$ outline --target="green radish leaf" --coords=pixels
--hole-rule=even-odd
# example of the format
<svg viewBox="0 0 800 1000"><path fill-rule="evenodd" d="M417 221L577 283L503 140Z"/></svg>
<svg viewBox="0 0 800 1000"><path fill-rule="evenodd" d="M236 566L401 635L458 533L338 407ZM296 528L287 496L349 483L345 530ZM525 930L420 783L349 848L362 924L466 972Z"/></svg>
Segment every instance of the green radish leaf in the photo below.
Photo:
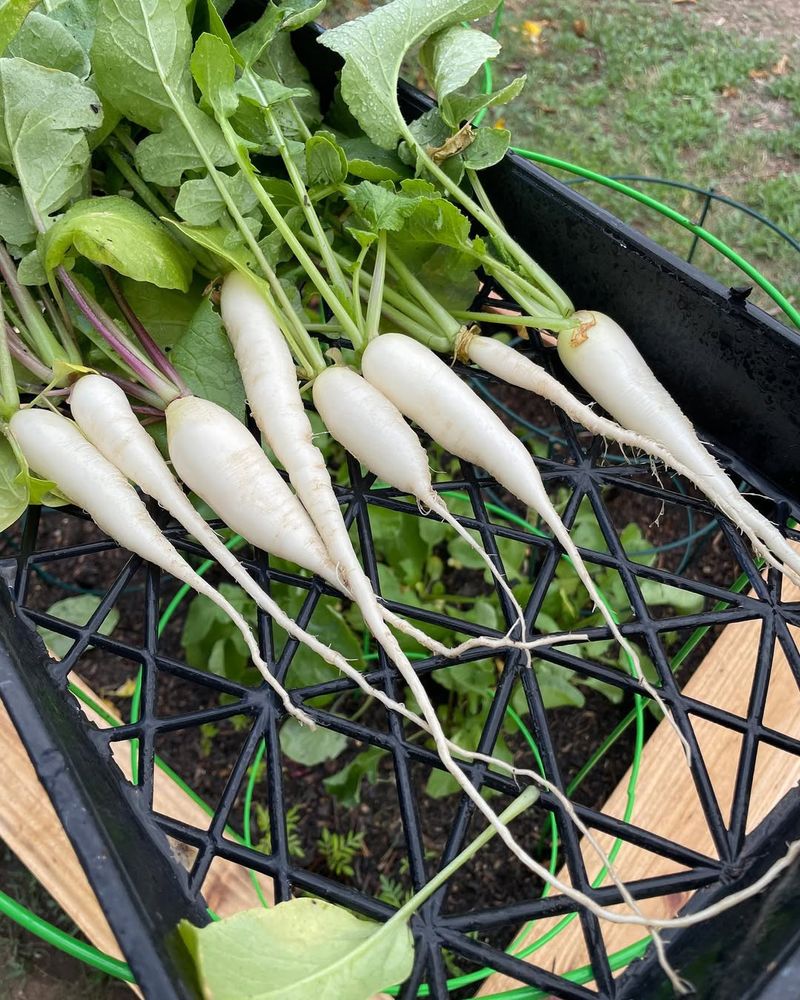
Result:
<svg viewBox="0 0 800 1000"><path fill-rule="evenodd" d="M280 743L282 752L292 760L309 767L315 766L339 756L347 746L347 738L341 734L329 729L320 728L314 731L302 725L296 719L288 718L280 730Z"/></svg>
<svg viewBox="0 0 800 1000"><path fill-rule="evenodd" d="M83 81L90 74L90 66L88 56L79 43L64 25L52 17L34 11L29 14L17 35L8 47L9 54L23 58L33 63L71 73Z"/></svg>
<svg viewBox="0 0 800 1000"><path fill-rule="evenodd" d="M46 284L48 280L38 249L35 249L22 258L17 267L17 275L19 280L23 285L30 286L38 286Z"/></svg>
<svg viewBox="0 0 800 1000"><path fill-rule="evenodd" d="M548 709L569 706L580 708L585 704L585 697L577 686L573 683L574 671L537 659L534 664L534 668L545 708Z"/></svg>
<svg viewBox="0 0 800 1000"><path fill-rule="evenodd" d="M36 231L25 203L21 188L17 186L0 185L0 237L7 243L15 247L25 247L33 243L36 237Z"/></svg>
<svg viewBox="0 0 800 1000"><path fill-rule="evenodd" d="M48 12L49 16L65 26L84 52L89 53L93 42L97 15L98 0L63 0L52 5Z"/></svg>
<svg viewBox="0 0 800 1000"><path fill-rule="evenodd" d="M238 233L218 225L206 227L192 226L171 220L170 224L174 226L185 235L226 263L252 278L258 280L256 265L249 250L241 241ZM237 241L230 241L231 236L237 237Z"/></svg>
<svg viewBox="0 0 800 1000"><path fill-rule="evenodd" d="M281 12L282 16L281 31L291 32L315 20L327 5L327 0L281 0L277 5Z"/></svg>
<svg viewBox="0 0 800 1000"><path fill-rule="evenodd" d="M199 306L186 333L177 341L169 357L194 394L210 400L227 409L242 422L245 416L245 396L240 374L229 339L224 331L221 318L207 298Z"/></svg>
<svg viewBox="0 0 800 1000"><path fill-rule="evenodd" d="M3 54L22 26L29 14L38 4L40 0L6 0L0 8L0 54Z"/></svg>
<svg viewBox="0 0 800 1000"><path fill-rule="evenodd" d="M292 259L293 255L285 241L283 236L277 229L273 229L270 233L259 241L259 246L270 265L274 268L279 264ZM302 229L305 219L304 213L300 207L296 205L284 211L284 220L294 233Z"/></svg>
<svg viewBox="0 0 800 1000"><path fill-rule="evenodd" d="M477 171L496 165L505 155L510 145L511 137L509 130L490 127L482 127L475 131L473 140L461 154L462 160L465 168Z"/></svg>
<svg viewBox="0 0 800 1000"><path fill-rule="evenodd" d="M398 181L408 176L409 171L396 154L377 146L364 136L341 138L339 142L347 159L349 174L370 181L377 182L385 180Z"/></svg>
<svg viewBox="0 0 800 1000"><path fill-rule="evenodd" d="M412 135L424 150L440 149L451 136L451 130L443 119L439 108L433 108L409 124L409 129ZM416 157L404 142L399 149L399 155L404 162L411 166L415 165Z"/></svg>
<svg viewBox="0 0 800 1000"><path fill-rule="evenodd" d="M305 145L307 180L309 187L313 187L331 184L340 184L344 182L348 173L348 163L344 150L339 146L331 133L321 132L309 138Z"/></svg>
<svg viewBox="0 0 800 1000"><path fill-rule="evenodd" d="M179 120L170 121L162 132L149 135L138 144L135 155L136 166L143 179L158 186L169 187L178 187L185 173L201 169L205 166L203 158L198 150L198 145L207 151L210 160L217 166L229 166L234 159L224 140L218 125L196 107L188 108L187 115L195 139L191 137Z"/></svg>
<svg viewBox="0 0 800 1000"><path fill-rule="evenodd" d="M284 2L269 2L260 18L237 36L233 43L243 59L245 64L251 66L257 63L279 33L283 31L290 32L313 20L325 8L327 0L284 0Z"/></svg>
<svg viewBox="0 0 800 1000"><path fill-rule="evenodd" d="M465 85L484 64L488 60L496 57L501 47L500 43L489 35L471 28L458 24L443 30L428 38L420 50L419 59L427 79L439 101Z"/></svg>
<svg viewBox="0 0 800 1000"><path fill-rule="evenodd" d="M207 159L219 166L229 165L233 160L218 126L195 106L189 64L192 42L184 0L153 0L146 5L144 0L100 0L91 57L100 91L125 117L157 134L149 136L140 143L136 156L137 167L147 181L165 186L178 186L184 171L205 167Z"/></svg>
<svg viewBox="0 0 800 1000"><path fill-rule="evenodd" d="M175 203L175 210L188 224L200 226L210 226L227 217L227 207L213 179L208 175L200 179L185 181L181 187ZM257 197L240 170L234 175L221 174L222 181L244 216L254 210L258 203Z"/></svg>
<svg viewBox="0 0 800 1000"><path fill-rule="evenodd" d="M210 111L222 118L229 118L236 110L239 100L234 88L236 64L225 42L214 34L204 33L197 39L190 63L192 75L202 95L201 106L203 110Z"/></svg>
<svg viewBox="0 0 800 1000"><path fill-rule="evenodd" d="M308 97L309 93L308 89L287 87L277 81L260 76L251 71L247 76L240 79L236 82L236 90L239 95L254 104L259 108L274 107L291 100Z"/></svg>
<svg viewBox="0 0 800 1000"><path fill-rule="evenodd" d="M52 481L41 479L22 469L17 478L18 483L26 485L28 490L29 504L44 505L51 507L60 507L70 502L58 490L56 484Z"/></svg>
<svg viewBox="0 0 800 1000"><path fill-rule="evenodd" d="M208 26L209 32L222 40L225 44L231 56L239 67L244 65L244 60L235 45L222 18L222 12L218 11L217 7L213 0L207 0L206 7L206 11L208 18Z"/></svg>
<svg viewBox="0 0 800 1000"><path fill-rule="evenodd" d="M378 145L393 150L404 134L405 123L397 101L397 86L403 58L414 44L450 26L485 15L497 7L497 0L396 0L359 18L327 31L319 38L319 43L340 54L346 60L341 75L342 93L351 111L369 138Z"/></svg>
<svg viewBox="0 0 800 1000"><path fill-rule="evenodd" d="M673 586L650 580L641 579L639 583L643 598L649 606L670 606L680 613L685 614L692 614L700 612L704 606L704 598L701 594Z"/></svg>
<svg viewBox="0 0 800 1000"><path fill-rule="evenodd" d="M397 194L391 185L377 184L367 181L363 181L346 194L346 199L360 219L373 231L398 231L404 227L408 219L415 211L418 199Z"/></svg>
<svg viewBox="0 0 800 1000"><path fill-rule="evenodd" d="M173 289L162 289L145 282L139 282L123 277L121 283L123 292L131 308L160 347L170 349L188 328L195 313L201 303L204 284L202 280L196 278L187 294Z"/></svg>
<svg viewBox="0 0 800 1000"><path fill-rule="evenodd" d="M0 530L4 530L14 524L27 508L29 501L27 484L19 482L19 474L23 471L18 458L8 440L5 436L0 436Z"/></svg>
<svg viewBox="0 0 800 1000"><path fill-rule="evenodd" d="M381 759L387 752L377 747L371 747L361 753L350 763L328 778L323 779L323 784L327 792L332 795L346 808L351 808L360 803L362 783L366 779L370 785L376 783Z"/></svg>
<svg viewBox="0 0 800 1000"><path fill-rule="evenodd" d="M41 244L45 269L52 272L72 250L95 263L109 266L119 273L137 281L148 282L159 287L188 291L193 269L193 260L162 223L149 212L129 199L116 195L77 202L47 232Z"/></svg>
<svg viewBox="0 0 800 1000"><path fill-rule="evenodd" d="M344 908L316 899L294 899L269 909L248 910L198 929L183 920L178 930L194 957L206 1000L367 1000L384 987L409 977L414 957L413 939L406 923L378 924L357 918ZM231 968L236 968L236 977L231 977Z"/></svg>
<svg viewBox="0 0 800 1000"><path fill-rule="evenodd" d="M0 129L0 165L16 175L34 220L43 226L48 215L62 207L73 193L88 169L90 154L85 132L98 128L102 122L102 108L97 95L74 75L59 70L44 68L17 57L0 59L0 101L2 105L2 125Z"/></svg>
<svg viewBox="0 0 800 1000"><path fill-rule="evenodd" d="M426 260L437 246L447 247L470 256L474 259L473 267L477 265L477 257L481 251L482 241L470 239L470 221L454 204L442 198L421 198L412 202L412 211L406 216L404 228L392 236L392 248L400 251L407 263Z"/></svg>
<svg viewBox="0 0 800 1000"><path fill-rule="evenodd" d="M440 109L442 117L447 124L456 129L465 121L471 121L482 109L504 104L514 99L522 90L526 81L526 76L520 76L504 87L490 94L477 94L469 95L454 93L447 96L440 104Z"/></svg>
<svg viewBox="0 0 800 1000"><path fill-rule="evenodd" d="M308 91L308 96L294 99L294 110L290 112L280 105L274 111L286 136L299 136L297 123L294 118L294 111L300 115L309 131L314 132L321 119L319 100L307 69L295 54L289 31L281 31L273 40L261 58L253 64L252 69L260 78L273 79L288 88Z"/></svg>
<svg viewBox="0 0 800 1000"><path fill-rule="evenodd" d="M101 598L95 595L85 594L60 600L48 608L48 613L57 618L75 625L84 626L97 610L101 602ZM60 659L67 655L75 640L41 625L36 629L50 652ZM96 630L101 635L110 635L119 622L119 612L112 608Z"/></svg>
<svg viewBox="0 0 800 1000"><path fill-rule="evenodd" d="M155 132L161 131L174 115L177 108L184 109L194 104L189 67L191 36L184 0L106 0L100 0L91 55L92 63L101 92L128 119Z"/></svg>

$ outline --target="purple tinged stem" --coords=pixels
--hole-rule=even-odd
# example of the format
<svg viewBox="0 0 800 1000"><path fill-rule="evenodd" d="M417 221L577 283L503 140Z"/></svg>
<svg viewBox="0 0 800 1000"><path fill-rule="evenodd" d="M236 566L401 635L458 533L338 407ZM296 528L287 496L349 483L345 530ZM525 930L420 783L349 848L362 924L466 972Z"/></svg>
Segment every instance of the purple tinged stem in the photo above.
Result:
<svg viewBox="0 0 800 1000"><path fill-rule="evenodd" d="M133 311L113 273L108 267L104 266L101 269L111 292L121 312L139 341L145 352L160 372L180 390L181 395L190 395L191 391L177 371Z"/></svg>
<svg viewBox="0 0 800 1000"><path fill-rule="evenodd" d="M58 277L77 307L96 330L107 342L119 356L136 374L147 387L166 403L177 397L178 391L168 383L133 351L124 336L114 326L113 322L106 321L100 314L99 310L89 301L65 267L61 266L57 270Z"/></svg>
<svg viewBox="0 0 800 1000"><path fill-rule="evenodd" d="M32 374L39 378L46 384L52 379L52 372L47 366L31 353L23 343L12 326L6 322L6 333L9 351L16 360Z"/></svg>

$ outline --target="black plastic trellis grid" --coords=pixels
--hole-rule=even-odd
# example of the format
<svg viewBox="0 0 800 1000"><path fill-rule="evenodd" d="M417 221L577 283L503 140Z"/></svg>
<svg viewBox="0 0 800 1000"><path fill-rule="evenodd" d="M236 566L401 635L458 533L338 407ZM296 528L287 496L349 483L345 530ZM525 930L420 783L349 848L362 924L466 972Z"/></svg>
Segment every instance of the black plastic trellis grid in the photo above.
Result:
<svg viewBox="0 0 800 1000"><path fill-rule="evenodd" d="M269 689L243 687L162 654L155 630L163 584L159 572L133 558L121 568L86 627L68 626L28 607L26 617L77 639L61 664L47 663L10 609L0 608L0 689L109 915L109 919L147 997L192 997L194 986L172 932L179 915L205 920L199 893L215 855L273 877L277 899L306 890L379 920L391 914L390 906L300 865L289 854L286 830L287 800L278 735L282 714ZM609 551L583 553L592 563L617 569L635 614L622 630L646 649L656 667L665 699L693 750L692 775L719 858L714 858L579 804L576 811L588 825L673 860L686 870L629 886L637 899L698 889L694 903L752 880L770 857L777 856L800 816L797 796L790 796L763 827L745 838L745 822L758 744L800 754L800 741L771 729L763 722L772 651L779 642L800 681L800 659L787 627L800 624L800 608L780 603L780 582L773 573L765 583L735 529L720 517L720 528L756 593L741 595L628 560L604 501L603 489L615 487L711 515L709 506L649 477L640 464L607 464L601 442L590 442L561 416L564 454L538 462L545 482L567 484L572 492L563 517L569 526L583 497L589 497ZM732 472L765 497L764 510L782 524L794 512L800 479L794 376L800 371L800 344L795 336L759 311L727 297L724 290L535 169L510 160L489 181L508 223L574 296L618 316L629 327L645 354L698 424L737 452L720 451ZM414 919L418 961L402 995L411 998L424 982L437 999L447 996L442 947L564 998L655 996L660 986L648 964L615 982L596 918L580 914L597 988L578 986L468 936L503 926L511 934L525 920L572 912L575 905L559 895L464 913L449 913L445 888ZM202 830L152 812L154 757L158 738L237 715L252 721L208 826ZM666 631L761 618L762 636L747 719L681 695L660 640ZM411 741L403 721L388 712L380 730L307 706L315 696L352 688L344 678L292 692L321 725L391 753L411 881L418 887L428 876L413 769L440 766L433 752ZM105 732L83 726L65 691L65 678L90 644L144 668L141 721ZM461 479L439 487L468 493L473 511L461 523L479 531L488 552L498 561L497 538L522 540L539 553L537 578L526 611L529 626L535 618L560 557L553 543L489 519L484 502L493 485L480 471L463 464ZM231 841L223 831L261 739L267 741L267 802L272 820L272 852L269 856ZM502 673L478 750L492 750L514 683L523 684L547 778L562 789L564 783L536 679L512 653ZM718 723L743 735L731 820L722 817L689 719L693 716ZM368 510L378 506L420 517L417 507L374 485L352 461L340 497L349 523L355 522L366 571L378 583ZM113 549L105 540L46 551L39 549L40 515L35 509L27 518L13 586L17 607L24 610L32 567ZM642 598L640 580L687 586L730 607L714 613L655 618ZM156 716L157 681L162 674L184 679L236 701L167 718ZM142 583L143 642L136 646L100 635L96 630L134 576ZM615 887L591 889L574 831L558 803L545 793L541 803L554 812L573 884L605 905L619 900ZM262 582L288 582L308 592L298 621L309 624L326 585L272 570L266 557L257 553L245 562ZM630 692L639 690L635 680L614 669L549 648L541 657ZM139 788L123 786L108 758L110 741L139 740ZM282 680L287 677L296 644L275 650L269 619L259 616L259 634L266 655ZM447 862L464 843L472 808L456 798L449 840L434 867ZM396 604L392 608L421 622L454 628L469 637L484 628ZM514 796L515 782L477 765L464 765L476 785ZM403 688L383 657L367 679L400 700ZM164 833L197 849L188 876L169 855ZM675 954L699 939L703 955L719 945L712 929L675 936ZM313 52L315 74L330 85L330 67L306 34L300 51ZM183 552L203 557L199 548L169 524L166 530ZM432 657L415 665L421 676L453 664ZM483 657L474 650L459 662Z"/></svg>

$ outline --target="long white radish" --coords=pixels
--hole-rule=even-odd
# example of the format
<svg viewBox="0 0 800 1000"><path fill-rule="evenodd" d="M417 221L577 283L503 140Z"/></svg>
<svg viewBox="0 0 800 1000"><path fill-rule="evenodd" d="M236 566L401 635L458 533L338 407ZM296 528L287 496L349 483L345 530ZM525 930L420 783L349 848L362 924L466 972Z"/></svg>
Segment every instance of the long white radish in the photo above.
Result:
<svg viewBox="0 0 800 1000"><path fill-rule="evenodd" d="M325 370L314 380L312 391L315 407L332 436L368 469L393 487L414 497L422 507L434 512L456 531L484 561L516 613L521 643L525 644L526 632L524 614L505 578L483 548L450 512L442 497L433 489L427 455L417 436L391 401L352 369L337 364ZM470 641L469 646L486 644L483 637ZM497 640L494 645L504 644L504 640Z"/></svg>
<svg viewBox="0 0 800 1000"><path fill-rule="evenodd" d="M83 434L75 422L51 410L29 408L17 411L9 422L11 432L33 470L41 476L54 482L67 498L88 512L99 528L123 547L164 570L210 600L230 618L242 634L253 662L269 685L280 698L287 711L301 722L315 728L313 720L293 704L288 694L272 674L260 654L258 645L248 624L241 614L188 564L158 528L134 489L123 475Z"/></svg>
<svg viewBox="0 0 800 1000"><path fill-rule="evenodd" d="M173 476L150 435L141 426L122 389L106 377L92 373L81 378L71 389L70 404L75 420L85 437L125 476L160 503L188 531L195 536L241 586L284 630L309 646L315 653L355 681L366 693L427 731L427 725L421 717L373 687L339 654L299 627L252 578L242 565L193 506ZM284 531L300 531L292 547L304 543L316 559L320 574L335 584L335 572L306 512L250 434L238 420L212 402L186 396L167 411L171 415L170 440L179 468L190 470L195 492L205 500L211 493L205 488L209 479L219 491L225 515L240 513L242 502L255 502L255 516L247 521L248 530L258 525L258 540L248 539L261 548L272 541L278 527L269 521L282 515ZM481 759L521 774L505 762L481 755ZM558 641L580 641L586 636L557 636ZM469 757L470 752L450 742L453 751ZM196 455L203 455L204 462L194 462ZM239 482L243 474L249 482Z"/></svg>
<svg viewBox="0 0 800 1000"><path fill-rule="evenodd" d="M211 402L188 398L171 412L171 440L178 467L191 470L192 489L208 503L211 497L224 509L223 520L230 516L253 537L242 536L266 551L305 566L335 584L335 570L307 514L248 431L226 411ZM196 538L242 588L286 631L343 673L349 665L340 654L303 629L263 590L190 502L169 469L150 435L142 428L122 389L106 377L93 374L82 377L72 388L70 403L74 418L86 437L129 479L160 503L182 526Z"/></svg>
<svg viewBox="0 0 800 1000"><path fill-rule="evenodd" d="M578 328L558 335L558 353L568 371L619 423L655 441L678 462L692 471L692 479L709 498L724 510L749 536L760 538L795 581L800 583L800 558L779 531L742 496L716 460L700 440L691 422L660 383L624 330L613 320L601 313L590 311L575 312Z"/></svg>
<svg viewBox="0 0 800 1000"><path fill-rule="evenodd" d="M377 598L355 555L321 454L313 443L312 430L300 396L294 364L276 321L257 286L242 275L234 272L227 276L222 286L221 303L223 319L234 348L250 405L260 429L288 473L298 495L314 521L349 590L360 609L369 629L385 650L420 706L440 759L459 786L486 818L504 842L531 870L541 875L544 869L520 847L456 762L437 715L423 684L384 621Z"/></svg>
<svg viewBox="0 0 800 1000"><path fill-rule="evenodd" d="M748 524L742 524L733 506L716 491L716 496L711 494L707 476L680 461L659 442L605 417L578 399L560 382L542 367L523 354L493 337L473 335L463 339L460 352L481 368L506 382L541 396L560 408L563 412L595 435L638 450L658 459L694 485L739 527L748 538L756 552L770 564L781 570L785 568ZM747 501L739 493L736 508Z"/></svg>
<svg viewBox="0 0 800 1000"><path fill-rule="evenodd" d="M342 586L359 607L369 630L394 661L398 658L409 663L386 624L386 614L360 564L353 547L322 454L313 441L313 432L300 395L294 362L270 307L256 284L237 272L231 272L223 283L221 293L222 316L238 362L249 403L258 427L286 470L299 499L309 513L336 567Z"/></svg>
<svg viewBox="0 0 800 1000"><path fill-rule="evenodd" d="M611 633L629 657L638 680L669 719L673 718L658 692L644 677L636 652L622 634L612 614L603 601L576 547L547 494L534 462L525 446L455 372L428 348L402 334L382 334L368 345L361 360L364 377L393 401L400 411L415 422L448 451L483 468L515 496L540 515L571 560L578 576L602 615ZM688 756L690 747L675 725L676 732Z"/></svg>

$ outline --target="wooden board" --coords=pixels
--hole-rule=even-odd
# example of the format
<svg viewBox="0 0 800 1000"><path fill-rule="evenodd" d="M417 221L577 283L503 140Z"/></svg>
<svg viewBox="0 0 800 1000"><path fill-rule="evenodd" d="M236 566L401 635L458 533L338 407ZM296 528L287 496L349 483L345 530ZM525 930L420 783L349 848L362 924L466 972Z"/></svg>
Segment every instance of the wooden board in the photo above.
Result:
<svg viewBox="0 0 800 1000"><path fill-rule="evenodd" d="M0 836L95 946L117 957L123 957L80 864L4 707L0 701L0 758L3 774L3 807L0 811ZM204 896L209 906L222 916L261 905L247 871L218 857L213 862L203 887ZM209 817L194 801L160 770L156 768L154 780L154 810L201 828L208 828ZM130 754L127 747L112 743L116 764L130 778ZM114 709L102 701L81 679L73 675L69 679L114 716ZM262 891L269 902L273 899L271 880L258 876ZM88 718L102 729L108 725L101 717L81 703Z"/></svg>
<svg viewBox="0 0 800 1000"><path fill-rule="evenodd" d="M678 843L717 858L700 803L673 730L663 721L647 742L643 752L632 823ZM686 695L742 716L747 716L761 627L759 620L727 625L684 689ZM800 758L760 744L756 764L746 830L754 828L800 780ZM729 819L741 741L732 730L692 717L692 723L725 822ZM780 645L777 641L763 723L794 738L800 738L800 692ZM526 960L558 973L584 966L589 960L579 921L575 920ZM624 843L614 864L623 881L631 881L681 870L680 865ZM645 933L640 927L604 922L600 923L608 954L642 939ZM642 910L648 915L671 918L687 903L690 893L680 893L642 902ZM621 818L627 804L627 773L602 809L605 814ZM486 996L522 985L507 975L495 974L487 979L476 996ZM556 918L538 921L519 947L530 944L556 925ZM582 848L590 879L598 873L602 865L585 841ZM800 589L784 579L783 602L800 602ZM596 837L607 852L613 840L605 834ZM794 642L800 641L800 629L790 628ZM559 877L569 882L568 872L562 870Z"/></svg>

